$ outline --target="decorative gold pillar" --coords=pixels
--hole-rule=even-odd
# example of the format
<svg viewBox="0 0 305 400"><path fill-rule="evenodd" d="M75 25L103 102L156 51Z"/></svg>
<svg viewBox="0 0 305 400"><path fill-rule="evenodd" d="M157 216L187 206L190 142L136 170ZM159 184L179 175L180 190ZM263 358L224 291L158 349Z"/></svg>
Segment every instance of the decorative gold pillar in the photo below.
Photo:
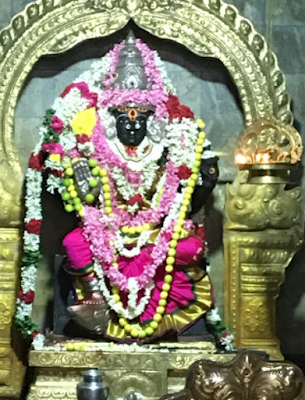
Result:
<svg viewBox="0 0 305 400"><path fill-rule="evenodd" d="M2 228L0 231L0 269L1 273L0 286L0 398L3 396L17 397L20 393L22 385L24 373L24 367L21 362L17 357L15 352L12 348L11 343L11 339L12 317L15 309L16 287L16 282L18 278L18 248L20 244L20 233L18 229L8 228Z"/></svg>
<svg viewBox="0 0 305 400"><path fill-rule="evenodd" d="M284 279L285 269L300 246L303 238L303 208L301 187L288 188L287 182L292 166L301 156L302 148L300 136L291 126L287 126L273 119L267 121L259 121L241 134L237 159L241 159L248 163L238 174L233 184L227 186L226 213L227 218L224 231L225 265L225 320L235 335L235 347L240 348L255 348L265 351L275 358L283 358L276 332L275 301L279 293L279 288ZM270 163L255 164L251 161L269 158ZM264 139L266 147L262 149ZM279 138L276 143L273 138Z"/></svg>

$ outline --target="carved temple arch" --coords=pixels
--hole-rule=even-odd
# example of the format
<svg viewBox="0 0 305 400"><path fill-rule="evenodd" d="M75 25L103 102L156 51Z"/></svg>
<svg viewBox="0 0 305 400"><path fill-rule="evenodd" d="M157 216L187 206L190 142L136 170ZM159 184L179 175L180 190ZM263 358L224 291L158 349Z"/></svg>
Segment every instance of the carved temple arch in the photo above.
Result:
<svg viewBox="0 0 305 400"><path fill-rule="evenodd" d="M0 264L2 275L0 282L0 305L4 305L7 316L12 316L15 305L15 290L18 273L18 247L21 237L18 228L20 224L20 191L23 179L13 136L14 115L16 104L26 78L37 61L44 55L62 53L85 40L107 36L123 28L131 19L141 28L159 37L180 43L199 56L210 56L220 59L229 71L238 89L244 110L246 125L270 112L284 121L292 124L293 118L290 108L290 98L286 91L285 79L278 67L276 56L269 51L265 39L255 31L251 22L240 16L236 8L219 0L59 0L38 0L29 4L24 11L14 17L9 26L0 32L0 204ZM18 395L22 379L22 369L11 347L10 318L6 320L0 320L0 360L8 365L7 376L0 375L0 395L10 396Z"/></svg>
<svg viewBox="0 0 305 400"><path fill-rule="evenodd" d="M275 55L269 52L265 39L255 31L250 21L241 17L235 7L216 0L196 1L192 3L185 0L174 1L166 0L159 3L149 0L127 0L115 1L93 0L39 0L28 5L25 10L14 18L9 27L0 32L0 62L2 74L0 78L0 87L1 149L16 169L18 162L12 136L14 109L22 86L29 72L40 57L44 55L61 53L88 39L109 35L121 29L132 19L140 27L161 38L170 39L184 45L199 56L211 56L220 59L229 71L239 91L245 114L247 124L271 111L283 120L291 124L293 118L290 109L290 98L286 92L284 76L278 68ZM268 84L271 75L272 85ZM268 72L271 64L271 74Z"/></svg>

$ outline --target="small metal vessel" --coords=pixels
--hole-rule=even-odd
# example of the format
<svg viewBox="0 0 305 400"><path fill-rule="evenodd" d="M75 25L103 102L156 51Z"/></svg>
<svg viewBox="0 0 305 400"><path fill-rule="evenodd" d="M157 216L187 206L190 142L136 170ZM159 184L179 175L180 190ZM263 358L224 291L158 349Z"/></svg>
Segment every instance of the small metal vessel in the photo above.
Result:
<svg viewBox="0 0 305 400"><path fill-rule="evenodd" d="M101 371L93 369L82 371L83 378L83 382L82 380L77 386L77 400L107 400L109 393L109 388L103 386Z"/></svg>

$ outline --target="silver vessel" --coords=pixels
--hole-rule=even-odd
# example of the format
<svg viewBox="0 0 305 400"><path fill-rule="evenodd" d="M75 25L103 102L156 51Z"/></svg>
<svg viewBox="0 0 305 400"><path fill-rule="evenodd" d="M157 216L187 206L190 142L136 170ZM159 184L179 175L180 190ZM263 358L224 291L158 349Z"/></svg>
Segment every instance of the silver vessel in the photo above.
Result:
<svg viewBox="0 0 305 400"><path fill-rule="evenodd" d="M109 388L104 387L102 380L102 375L100 371L93 369L82 372L83 377L83 381L81 381L77 386L77 400L107 400L109 393Z"/></svg>

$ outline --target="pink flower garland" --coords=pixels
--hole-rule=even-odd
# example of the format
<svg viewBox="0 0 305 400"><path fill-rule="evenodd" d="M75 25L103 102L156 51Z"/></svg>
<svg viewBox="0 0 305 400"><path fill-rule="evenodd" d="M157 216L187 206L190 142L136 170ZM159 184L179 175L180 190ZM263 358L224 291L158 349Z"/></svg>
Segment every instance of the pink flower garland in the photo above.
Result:
<svg viewBox="0 0 305 400"><path fill-rule="evenodd" d="M103 128L99 120L91 138L95 148L94 157L102 168L107 170L108 174L114 217L107 216L103 209L98 210L90 206L85 206L84 229L84 234L89 243L92 243L94 255L102 266L107 277L123 291L128 291L128 279L120 272L112 266L114 246L110 244L115 238L117 230L122 226L126 225L135 226L140 226L146 223L159 223L169 212L175 196L172 194L177 192L180 181L178 174L178 169L171 160L168 160L166 171L166 180L164 190L157 208L141 211L134 217L126 211L119 208L116 199L117 193L115 187L115 183L110 172L113 167L119 167L125 175L131 172L126 163L121 161L119 157L111 150L104 135ZM173 227L173 225L160 233L158 242L154 247L152 253L153 265L146 265L142 274L136 278L140 290L146 287L149 282L155 275L157 269L164 261L169 248L169 243Z"/></svg>
<svg viewBox="0 0 305 400"><path fill-rule="evenodd" d="M116 231L119 227L119 218L115 217L109 222L105 219L101 218L101 211L89 206L85 206L84 232L85 236L89 243L92 243L94 255L102 266L105 273L112 283L118 286L123 291L128 291L128 278L118 270L114 268L112 264L113 260L113 256L114 246L110 244L112 239L114 241ZM171 238L173 226L171 226L160 233L158 242L154 247L151 254L151 258L154 260L152 265L145 265L143 273L135 278L138 284L140 290L144 289L150 281L155 275L158 268L165 260L169 247L169 243ZM108 229L110 224L113 229Z"/></svg>
<svg viewBox="0 0 305 400"><path fill-rule="evenodd" d="M111 60L109 73L108 72L103 81L103 86L105 89L111 87L115 81L116 77L116 68L119 60L119 56L121 51L125 46L125 41L121 42L123 43L117 44L116 44L112 50L110 50L108 54Z"/></svg>

